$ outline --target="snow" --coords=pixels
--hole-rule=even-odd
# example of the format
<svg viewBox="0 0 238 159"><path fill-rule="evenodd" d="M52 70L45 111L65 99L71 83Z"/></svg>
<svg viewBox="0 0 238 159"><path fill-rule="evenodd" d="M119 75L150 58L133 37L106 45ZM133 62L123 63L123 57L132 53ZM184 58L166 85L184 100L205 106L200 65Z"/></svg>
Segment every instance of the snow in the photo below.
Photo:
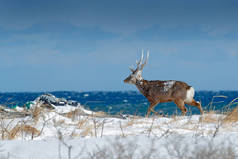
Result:
<svg viewBox="0 0 238 159"><path fill-rule="evenodd" d="M222 114L206 114L202 116L198 115L186 116L179 116L165 117L157 116L146 118L135 116L128 116L124 120L115 116L108 116L100 112L94 112L84 109L83 106L73 107L68 105L59 107L57 106L55 110L44 110L37 120L31 116L22 117L10 119L1 119L1 130L8 129L8 133L18 124L24 125L29 125L40 131L40 135L33 134L23 131L17 135L13 140L3 139L0 145L0 157L14 159L26 159L31 158L35 159L56 158L69 158L69 153L72 158L92 158L99 154L103 156L97 158L119 158L118 155L124 156L123 158L129 158L128 155L133 155L133 158L147 158L150 153L152 158L181 158L180 155L189 157L199 155L200 151L205 156L206 151L217 152L217 155L221 156L220 152L227 150L227 153L231 145L237 158L238 152L238 147L236 143L238 142L238 122L224 122L226 116ZM15 111L23 111L20 108Z"/></svg>

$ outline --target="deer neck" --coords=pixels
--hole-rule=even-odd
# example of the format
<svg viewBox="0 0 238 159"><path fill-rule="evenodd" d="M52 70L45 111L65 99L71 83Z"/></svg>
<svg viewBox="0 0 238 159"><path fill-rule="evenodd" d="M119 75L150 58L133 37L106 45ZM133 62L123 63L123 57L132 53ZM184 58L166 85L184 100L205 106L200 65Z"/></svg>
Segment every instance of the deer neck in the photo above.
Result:
<svg viewBox="0 0 238 159"><path fill-rule="evenodd" d="M147 83L146 85L147 81L148 80L141 79L139 80L137 80L135 86L136 84L136 86L141 93L146 96L147 94Z"/></svg>

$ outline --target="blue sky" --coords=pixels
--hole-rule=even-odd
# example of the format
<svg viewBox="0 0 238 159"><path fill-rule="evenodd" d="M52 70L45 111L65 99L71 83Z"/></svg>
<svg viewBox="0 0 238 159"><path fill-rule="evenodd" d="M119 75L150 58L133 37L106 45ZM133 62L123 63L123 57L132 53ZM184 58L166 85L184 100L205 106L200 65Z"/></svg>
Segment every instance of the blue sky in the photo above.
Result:
<svg viewBox="0 0 238 159"><path fill-rule="evenodd" d="M176 1L168 0L164 1L154 0L123 0L119 1L105 0L98 1L60 0L0 0L0 70L1 74L0 83L0 91L52 91L63 90L86 91L100 90L104 91L125 90L136 90L135 86L124 84L122 80L130 74L128 66L135 65L135 60L140 58L141 50L151 50L148 65L144 68L143 77L149 80L182 80L200 90L238 90L238 75L237 71L238 65L238 1L216 0L180 0Z"/></svg>

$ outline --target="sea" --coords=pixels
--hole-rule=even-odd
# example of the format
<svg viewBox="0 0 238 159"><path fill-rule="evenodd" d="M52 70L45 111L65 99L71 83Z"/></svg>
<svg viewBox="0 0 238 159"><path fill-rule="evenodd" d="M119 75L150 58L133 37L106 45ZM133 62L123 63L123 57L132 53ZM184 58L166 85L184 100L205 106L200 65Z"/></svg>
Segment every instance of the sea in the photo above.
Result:
<svg viewBox="0 0 238 159"><path fill-rule="evenodd" d="M64 98L68 100L74 100L78 102L86 108L93 111L102 111L112 115L119 114L123 114L144 116L146 114L149 104L146 98L137 91L96 91L88 92L66 91L55 91L53 92L0 92L0 105L4 105L11 108L15 107L16 105L23 107L27 102L35 100L39 96L43 94L48 93L52 94L59 98ZM220 113L225 112L231 110L238 105L238 91L197 91L195 95L195 99L201 102L204 110L207 111L215 111ZM171 103L161 103L156 106L154 110L159 114L164 115L168 115L181 114L180 110L177 107L174 103L170 102ZM191 106L186 106L188 110L187 115L196 114L200 114L199 110L195 107Z"/></svg>

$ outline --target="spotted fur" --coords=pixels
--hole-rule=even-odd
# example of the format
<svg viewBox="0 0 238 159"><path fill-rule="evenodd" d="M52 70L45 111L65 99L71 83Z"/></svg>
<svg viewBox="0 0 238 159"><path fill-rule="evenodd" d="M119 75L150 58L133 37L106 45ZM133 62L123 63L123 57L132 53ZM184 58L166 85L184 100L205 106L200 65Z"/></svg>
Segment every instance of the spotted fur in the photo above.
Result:
<svg viewBox="0 0 238 159"><path fill-rule="evenodd" d="M158 80L150 81L142 79L143 80L137 80L135 84L139 91L147 98L150 103L150 107L148 109L147 116L149 116L150 112L154 110L153 109L158 103L173 102L179 107L183 114L186 114L187 111L185 105L186 104L198 107L202 115L203 111L200 103L195 101L193 98L194 96L194 89L186 83L181 81L167 80L169 81L162 81Z"/></svg>
<svg viewBox="0 0 238 159"><path fill-rule="evenodd" d="M202 115L203 113L202 107L200 103L194 100L194 96L195 92L193 87L189 86L187 83L180 81L170 80L164 81L156 80L152 81L144 80L142 77L142 72L143 68L146 64L148 59L148 53L146 60L144 64L142 64L143 56L143 52L140 60L137 64L137 68L135 70L131 69L132 73L124 80L125 83L134 84L135 84L139 91L147 98L150 103L150 105L147 112L147 117L149 116L151 111L155 111L152 109L159 103L170 102L174 102L179 108L182 112L185 115L187 111L185 105L186 104L194 106L196 106L200 111Z"/></svg>

